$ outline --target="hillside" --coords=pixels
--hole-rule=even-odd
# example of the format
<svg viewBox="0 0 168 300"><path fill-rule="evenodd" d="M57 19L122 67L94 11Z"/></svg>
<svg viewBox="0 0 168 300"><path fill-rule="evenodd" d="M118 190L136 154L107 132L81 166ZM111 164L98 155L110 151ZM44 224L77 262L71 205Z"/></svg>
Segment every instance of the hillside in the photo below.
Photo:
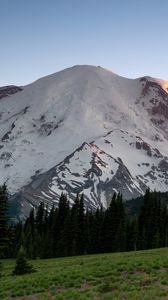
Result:
<svg viewBox="0 0 168 300"><path fill-rule="evenodd" d="M135 300L167 299L168 287L168 263L167 261L168 251L166 248L153 250L123 253L119 253L72 257L62 259L36 260L32 262L37 272L29 275L19 276L10 276L14 267L14 261L3 261L4 268L0 282L0 299L27 300L31 299L36 300L48 299L57 300L65 299L72 300L76 299L83 300L89 299L102 300L108 299L119 300Z"/></svg>

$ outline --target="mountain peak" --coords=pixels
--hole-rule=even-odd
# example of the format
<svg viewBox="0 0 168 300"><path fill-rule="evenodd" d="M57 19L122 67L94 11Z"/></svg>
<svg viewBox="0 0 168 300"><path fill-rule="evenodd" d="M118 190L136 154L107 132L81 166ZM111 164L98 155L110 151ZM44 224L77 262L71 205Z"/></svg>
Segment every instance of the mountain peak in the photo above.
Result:
<svg viewBox="0 0 168 300"><path fill-rule="evenodd" d="M99 73L103 72L106 73L110 73L116 76L120 76L117 74L116 74L111 70L107 68L101 66L89 65L75 65L73 66L68 68L63 70L63 71L60 72L69 72L69 70L72 74L74 72L72 71L83 72L95 72Z"/></svg>
<svg viewBox="0 0 168 300"><path fill-rule="evenodd" d="M158 190L164 191L168 189L168 97L167 92L162 88L167 89L167 82L158 80L151 77L145 77L135 80L121 77L106 69L99 66L83 65L78 65L42 78L35 82L22 88L22 92L15 87L11 87L0 90L0 96L3 90L3 96L0 101L0 179L1 183L6 182L11 194L22 191L23 195L27 185L29 191L24 198L23 209L30 203L34 203L43 199L52 205L52 201L57 201L61 192L65 190L73 202L75 193L82 191L87 195L87 203L94 207L101 201L104 206L110 202L113 191L122 191L124 200L143 192L147 187Z"/></svg>

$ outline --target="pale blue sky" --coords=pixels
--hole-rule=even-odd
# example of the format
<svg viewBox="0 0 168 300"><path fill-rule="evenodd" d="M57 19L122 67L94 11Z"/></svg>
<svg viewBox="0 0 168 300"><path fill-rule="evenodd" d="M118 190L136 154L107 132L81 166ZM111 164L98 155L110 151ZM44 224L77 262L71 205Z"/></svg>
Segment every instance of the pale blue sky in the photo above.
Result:
<svg viewBox="0 0 168 300"><path fill-rule="evenodd" d="M0 0L0 86L11 84L23 85L31 82L43 76L77 64L84 64L99 65L111 69L120 75L131 78L139 77L145 75L149 75L168 80L168 1L166 0L102 0Z"/></svg>

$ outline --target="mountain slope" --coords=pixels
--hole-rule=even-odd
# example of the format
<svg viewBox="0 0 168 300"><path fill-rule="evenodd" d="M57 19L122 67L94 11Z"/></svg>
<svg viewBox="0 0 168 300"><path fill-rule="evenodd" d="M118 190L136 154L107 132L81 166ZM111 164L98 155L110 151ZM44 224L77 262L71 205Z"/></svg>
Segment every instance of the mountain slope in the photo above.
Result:
<svg viewBox="0 0 168 300"><path fill-rule="evenodd" d="M6 180L11 194L21 191L23 204L25 207L31 198L32 203L36 203L37 199L43 199L48 202L57 201L59 193L65 189L73 202L75 192L85 190L87 204L94 207L102 203L106 206L114 190L122 191L125 199L142 194L148 185L153 189L167 190L168 161L168 82L148 77L131 80L121 77L100 67L86 66L76 66L43 78L27 86L15 89L15 95L9 92L1 93L0 108L0 123L1 127L0 134L0 173L1 183ZM0 92L5 89L1 87Z"/></svg>
<svg viewBox="0 0 168 300"><path fill-rule="evenodd" d="M70 155L65 158L60 164L33 179L31 184L25 187L23 191L20 195L21 202L25 205L28 201L31 205L36 206L36 200L45 201L49 206L51 201L58 202L61 191L66 192L71 203L75 198L77 192L85 192L85 202L87 207L94 208L101 206L107 207L111 199L113 193L119 191L124 195L124 199L130 199L138 196L144 193L147 187L158 190L167 191L168 177L168 166L167 157L165 157L155 148L153 148L139 137L122 130L113 130L103 137L99 138L95 141L90 143L84 143Z"/></svg>

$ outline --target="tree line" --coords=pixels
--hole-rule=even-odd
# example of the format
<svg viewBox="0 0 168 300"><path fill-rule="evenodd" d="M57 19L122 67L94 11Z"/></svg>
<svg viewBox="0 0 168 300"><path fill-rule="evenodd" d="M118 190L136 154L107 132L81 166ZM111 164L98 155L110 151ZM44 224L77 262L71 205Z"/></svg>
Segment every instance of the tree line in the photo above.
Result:
<svg viewBox="0 0 168 300"><path fill-rule="evenodd" d="M23 222L11 225L8 221L8 206L9 204L6 184L0 187L0 258L16 257L21 245L25 250L28 258L49 258L67 256L90 254L148 249L168 246L168 210L166 205L161 202L160 193L154 192L147 190L143 198L143 204L137 217L129 216L126 212L121 193L113 195L110 205L107 209L99 208L95 211L85 209L84 202L84 194L80 195L78 193L72 206L70 205L66 194L62 193L57 207L53 207L49 209L41 202L36 212L32 209L28 218Z"/></svg>

